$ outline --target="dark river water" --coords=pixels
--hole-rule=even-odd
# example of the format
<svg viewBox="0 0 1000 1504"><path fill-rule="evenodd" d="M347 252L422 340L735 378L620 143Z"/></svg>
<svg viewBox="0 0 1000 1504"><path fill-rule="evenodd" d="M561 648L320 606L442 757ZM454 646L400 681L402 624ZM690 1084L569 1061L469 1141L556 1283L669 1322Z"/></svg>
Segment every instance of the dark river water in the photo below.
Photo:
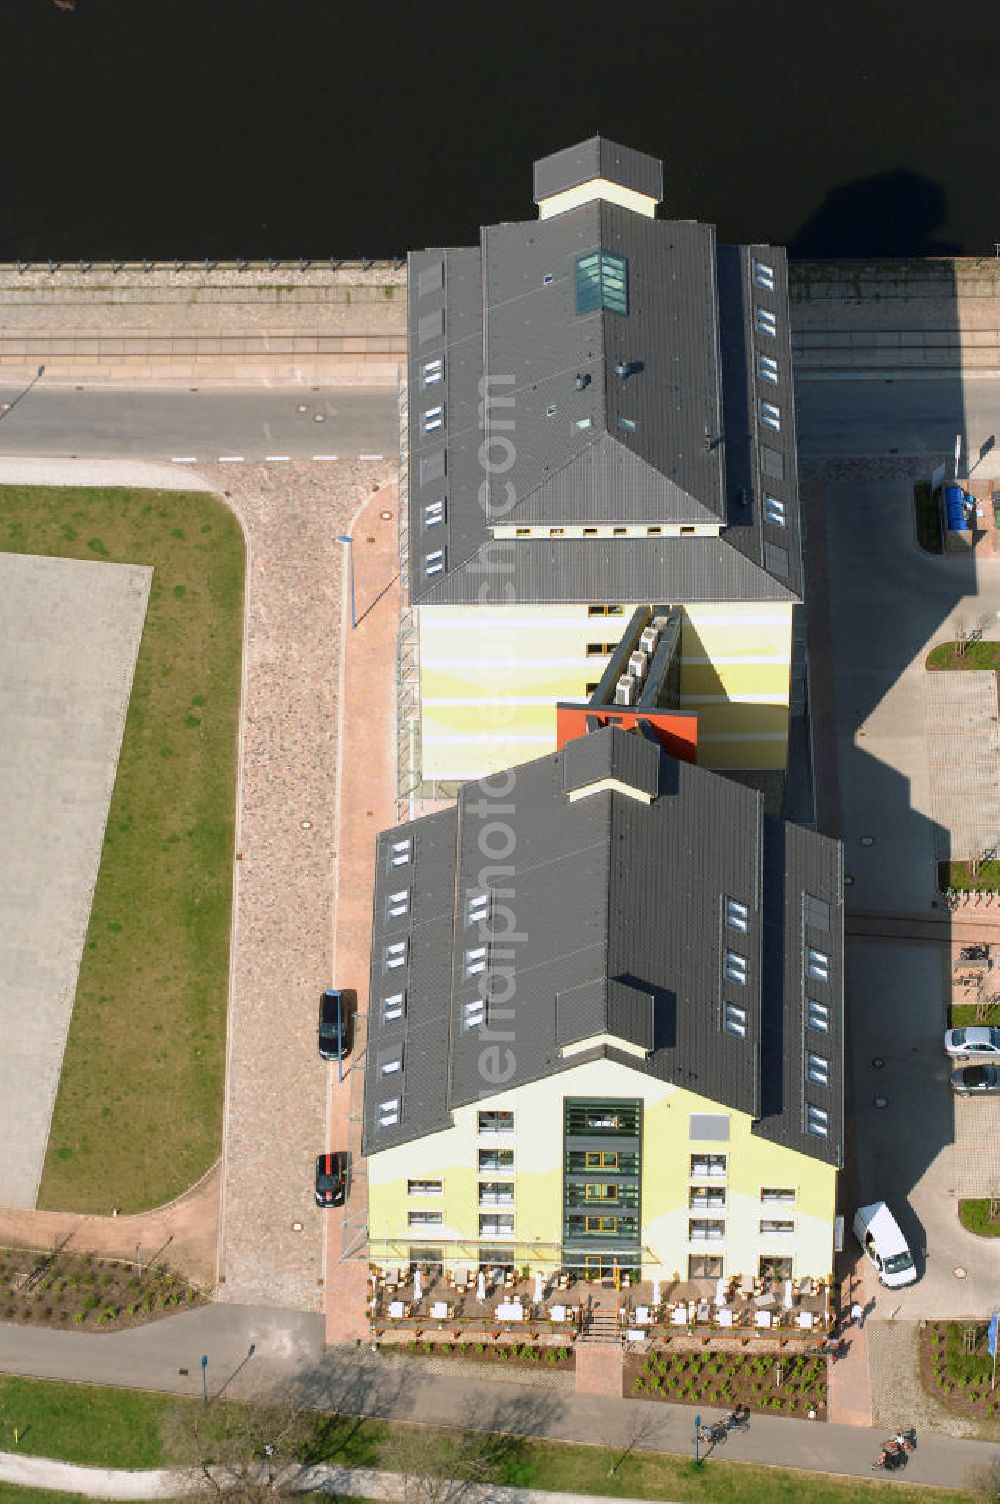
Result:
<svg viewBox="0 0 1000 1504"><path fill-rule="evenodd" d="M1000 31L997 6L970 0L842 0L748 0L575 3L276 0L77 0L70 10L47 0L0 0L3 148L0 160L0 258L391 256L416 245L467 243L482 223L531 215L532 159L598 131L664 158L667 213L716 222L723 238L784 242L798 255L988 253L1000 238L997 156Z"/></svg>

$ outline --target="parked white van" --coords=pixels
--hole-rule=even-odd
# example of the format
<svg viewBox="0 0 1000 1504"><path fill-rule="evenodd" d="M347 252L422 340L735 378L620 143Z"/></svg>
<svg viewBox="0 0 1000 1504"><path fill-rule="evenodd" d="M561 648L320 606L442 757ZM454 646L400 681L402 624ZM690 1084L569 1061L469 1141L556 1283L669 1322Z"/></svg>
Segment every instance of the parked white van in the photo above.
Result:
<svg viewBox="0 0 1000 1504"><path fill-rule="evenodd" d="M915 1283L918 1277L912 1255L901 1231L885 1202L880 1201L860 1207L856 1212L853 1227L856 1238L876 1269L880 1282L891 1289Z"/></svg>

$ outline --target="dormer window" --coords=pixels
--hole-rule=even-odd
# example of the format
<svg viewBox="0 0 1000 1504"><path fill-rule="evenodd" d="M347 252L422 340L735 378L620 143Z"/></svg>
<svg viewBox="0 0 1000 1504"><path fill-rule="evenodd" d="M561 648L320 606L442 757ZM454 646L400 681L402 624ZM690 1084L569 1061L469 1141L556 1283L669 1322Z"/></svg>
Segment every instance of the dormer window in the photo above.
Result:
<svg viewBox="0 0 1000 1504"><path fill-rule="evenodd" d="M758 333L776 338L776 315L772 311L758 307L755 311L755 326Z"/></svg>
<svg viewBox="0 0 1000 1504"><path fill-rule="evenodd" d="M428 387L442 383L444 375L444 357L439 357L428 360L423 363L421 373L423 386Z"/></svg>
<svg viewBox="0 0 1000 1504"><path fill-rule="evenodd" d="M445 564L445 550L443 548L427 552L424 557L424 574L428 577L432 577L444 572Z"/></svg>
<svg viewBox="0 0 1000 1504"><path fill-rule="evenodd" d="M406 865L410 862L412 853L412 839L408 837L391 843L390 848L390 866L397 867Z"/></svg>
<svg viewBox="0 0 1000 1504"><path fill-rule="evenodd" d="M444 424L444 405L437 405L426 410L422 415L422 430L425 435L440 430Z"/></svg>
<svg viewBox="0 0 1000 1504"><path fill-rule="evenodd" d="M398 1125L399 1121L400 1098L396 1097L378 1104L378 1128L383 1129Z"/></svg>
<svg viewBox="0 0 1000 1504"><path fill-rule="evenodd" d="M829 957L824 953L810 946L806 951L807 974L812 979L825 982L829 981Z"/></svg>
<svg viewBox="0 0 1000 1504"><path fill-rule="evenodd" d="M487 953L488 949L485 945L466 949L464 956L464 977L469 978L484 973L487 968Z"/></svg>
<svg viewBox="0 0 1000 1504"><path fill-rule="evenodd" d="M742 933L746 933L748 926L748 906L731 897L727 897L725 901L725 919L727 927Z"/></svg>
<svg viewBox="0 0 1000 1504"><path fill-rule="evenodd" d="M748 968L747 958L728 949L725 953L724 972L727 980L743 985L747 984Z"/></svg>
<svg viewBox="0 0 1000 1504"><path fill-rule="evenodd" d="M407 941L401 941L388 944L384 947L383 958L383 966L385 971L398 969L405 966L407 957Z"/></svg>
<svg viewBox="0 0 1000 1504"><path fill-rule="evenodd" d="M467 899L466 910L466 924L470 925L484 921L489 918L491 907L491 894L487 892L470 895Z"/></svg>
<svg viewBox="0 0 1000 1504"><path fill-rule="evenodd" d="M423 523L425 530L443 523L445 514L445 503L443 498L427 503L423 506Z"/></svg>
<svg viewBox="0 0 1000 1504"><path fill-rule="evenodd" d="M756 286L768 291L775 291L775 273L773 265L768 264L756 258L753 262L753 280Z"/></svg>
<svg viewBox="0 0 1000 1504"><path fill-rule="evenodd" d="M404 917L409 913L409 889L403 889L389 894L387 900L387 918L392 919Z"/></svg>

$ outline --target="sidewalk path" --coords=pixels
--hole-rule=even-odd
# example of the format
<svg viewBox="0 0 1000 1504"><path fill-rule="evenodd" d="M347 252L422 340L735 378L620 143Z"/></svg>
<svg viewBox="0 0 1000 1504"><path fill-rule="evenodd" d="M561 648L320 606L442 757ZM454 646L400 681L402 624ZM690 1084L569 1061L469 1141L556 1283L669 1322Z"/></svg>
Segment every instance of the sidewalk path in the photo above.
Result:
<svg viewBox="0 0 1000 1504"><path fill-rule="evenodd" d="M200 1354L209 1355L209 1384L219 1389L256 1343L256 1352L227 1392L235 1399L282 1389L292 1381L305 1402L316 1410L589 1444L635 1446L642 1450L690 1455L694 1412L690 1406L628 1399L611 1405L604 1399L511 1383L500 1386L466 1375L427 1375L419 1359L377 1357L364 1348L328 1348L323 1351L323 1319L301 1313L227 1306L211 1306L118 1334L62 1333L0 1324L0 1372L138 1387L193 1396L200 1394ZM729 1438L725 1459L866 1478L886 1432L868 1427L818 1423L754 1414L749 1431ZM918 1425L918 1449L909 1461L903 1482L960 1488L969 1469L1000 1455L1000 1443L962 1439L925 1430ZM705 1411L705 1422L718 1417Z"/></svg>

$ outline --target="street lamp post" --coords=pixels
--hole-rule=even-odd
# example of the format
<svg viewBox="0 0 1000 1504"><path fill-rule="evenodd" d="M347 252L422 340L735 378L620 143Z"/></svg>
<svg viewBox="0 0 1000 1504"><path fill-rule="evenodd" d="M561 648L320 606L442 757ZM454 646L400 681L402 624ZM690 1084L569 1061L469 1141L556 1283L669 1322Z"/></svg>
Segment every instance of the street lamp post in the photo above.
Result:
<svg viewBox="0 0 1000 1504"><path fill-rule="evenodd" d="M40 364L37 368L36 373L22 390L8 403L0 408L0 418L7 417L16 405L26 397L44 374L46 365Z"/></svg>
<svg viewBox="0 0 1000 1504"><path fill-rule="evenodd" d="M695 1449L694 1460L695 1468L700 1467L701 1460L700 1455L701 1425L701 1419L700 1414L695 1416L694 1421L694 1445Z"/></svg>
<svg viewBox="0 0 1000 1504"><path fill-rule="evenodd" d="M353 549L353 539L348 535L338 535L338 541L347 546L350 578L351 612L351 621L352 631L356 626L355 593L355 579Z"/></svg>
<svg viewBox="0 0 1000 1504"><path fill-rule="evenodd" d="M203 1403L206 1408L208 1404L207 1377L208 1356L204 1354L201 1359L201 1363L203 1382Z"/></svg>

